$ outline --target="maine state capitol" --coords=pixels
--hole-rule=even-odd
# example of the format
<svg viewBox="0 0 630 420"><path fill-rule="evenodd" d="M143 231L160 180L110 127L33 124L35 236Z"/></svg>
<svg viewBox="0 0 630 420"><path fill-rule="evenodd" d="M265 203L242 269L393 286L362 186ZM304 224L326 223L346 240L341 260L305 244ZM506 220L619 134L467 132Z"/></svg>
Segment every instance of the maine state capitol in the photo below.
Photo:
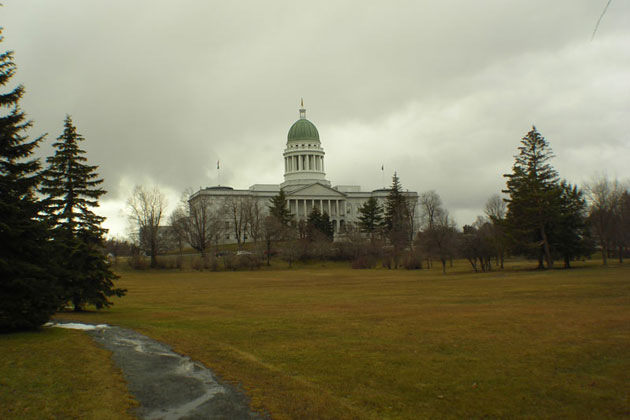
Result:
<svg viewBox="0 0 630 420"><path fill-rule="evenodd" d="M348 224L358 224L359 208L371 197L375 197L382 206L388 194L389 189L378 189L371 191L362 191L360 186L348 185L331 186L331 182L326 179L325 166L325 154L316 126L306 118L306 111L302 105L299 112L299 119L293 123L288 132L286 146L283 153L284 165L284 182L277 184L255 184L246 189L236 189L226 186L214 186L201 189L189 197L189 205L193 206L202 199L211 201L218 208L229 199L244 199L257 200L265 212L270 203L270 199L282 190L286 193L288 207L296 220L306 219L314 208L327 213L334 226L335 238L340 238ZM237 242L233 232L229 230L230 219L226 217L226 232L222 242L227 243ZM413 202L417 203L418 193L407 191L403 193ZM418 226L417 219L413 225Z"/></svg>

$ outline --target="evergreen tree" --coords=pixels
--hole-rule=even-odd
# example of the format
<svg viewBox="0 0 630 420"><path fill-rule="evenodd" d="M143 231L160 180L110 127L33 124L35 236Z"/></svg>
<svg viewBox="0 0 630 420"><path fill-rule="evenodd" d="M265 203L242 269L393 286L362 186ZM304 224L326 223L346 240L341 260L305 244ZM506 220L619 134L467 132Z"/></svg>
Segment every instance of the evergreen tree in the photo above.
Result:
<svg viewBox="0 0 630 420"><path fill-rule="evenodd" d="M98 206L98 199L107 192L100 187L103 181L96 172L97 166L88 166L84 151L78 145L84 139L77 131L70 117L66 116L63 132L54 144L55 154L47 159L49 166L46 171L41 192L45 195L46 213L52 226L55 243L59 251L64 299L73 303L75 311L81 311L85 304L93 304L97 309L110 306L109 296L123 296L126 290L114 287L113 281L118 278L110 269L103 253L105 230L101 225L105 218L93 213L91 209Z"/></svg>
<svg viewBox="0 0 630 420"><path fill-rule="evenodd" d="M36 198L35 191L41 179L39 160L32 158L33 152L43 138L41 137L29 142L26 133L31 124L19 108L19 102L24 92L23 86L19 85L8 92L0 94L0 108L8 111L0 113L0 331L6 331L37 327L46 322L58 307L60 302L58 286L52 273L55 271L54 262L50 257L51 247L46 223L38 216L43 206ZM17 68L12 61L12 52L5 52L0 55L0 86L6 87Z"/></svg>
<svg viewBox="0 0 630 420"><path fill-rule="evenodd" d="M359 226L362 231L370 235L371 239L374 239L374 234L376 230L382 226L383 221L382 208L375 197L371 197L358 209L359 213Z"/></svg>
<svg viewBox="0 0 630 420"><path fill-rule="evenodd" d="M327 240L332 242L334 238L334 227L333 223L330 219L328 214L325 210L322 214L321 218L320 231L323 233Z"/></svg>
<svg viewBox="0 0 630 420"><path fill-rule="evenodd" d="M289 226L293 218L293 217L287 205L286 193L282 189L278 194L270 199L270 206L269 210L271 215L277 218L283 226Z"/></svg>
<svg viewBox="0 0 630 420"><path fill-rule="evenodd" d="M323 237L327 240L332 241L334 236L334 228L327 212L321 213L318 208L314 208L309 215L307 219L307 235L310 240L315 240L319 237Z"/></svg>
<svg viewBox="0 0 630 420"><path fill-rule="evenodd" d="M589 230L587 210L587 205L581 190L563 180L559 185L560 191L560 209L559 216L554 224L551 232L552 248L557 255L563 259L565 268L570 268L570 262L575 259L589 256L594 250L593 241L590 235Z"/></svg>
<svg viewBox="0 0 630 420"><path fill-rule="evenodd" d="M557 171L547 162L554 156L547 142L534 127L521 141L522 145L518 148L519 154L514 156L515 160L512 173L503 175L507 178L507 189L502 191L510 196L507 200L506 231L518 252L539 257L539 267L542 268L542 259L546 260L548 269L553 267L553 258L551 248L550 233L553 225L559 218L562 210L560 197L561 193Z"/></svg>
<svg viewBox="0 0 630 420"><path fill-rule="evenodd" d="M406 197L402 192L402 187L396 173L395 173L392 180L392 185L385 203L385 207L384 226L392 243L396 247L404 247L409 237L409 231L411 227L409 223L409 208Z"/></svg>

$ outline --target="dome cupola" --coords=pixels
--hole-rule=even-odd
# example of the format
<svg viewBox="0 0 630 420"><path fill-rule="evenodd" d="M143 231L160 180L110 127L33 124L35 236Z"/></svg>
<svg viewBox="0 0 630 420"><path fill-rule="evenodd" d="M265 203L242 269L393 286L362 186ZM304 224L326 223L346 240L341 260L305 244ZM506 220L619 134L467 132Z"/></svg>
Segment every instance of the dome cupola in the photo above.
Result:
<svg viewBox="0 0 630 420"><path fill-rule="evenodd" d="M303 141L320 142L319 138L319 134L317 129L314 124L305 118L299 118L291 127L288 132L287 141Z"/></svg>
<svg viewBox="0 0 630 420"><path fill-rule="evenodd" d="M285 163L285 182L281 184L282 188L291 185L295 186L300 185L306 185L314 183L319 183L329 186L330 182L325 179L324 164L324 156L325 154L320 142L318 130L313 123L306 119L305 115L306 111L302 99L299 111L300 118L290 127L287 137L287 144L283 155Z"/></svg>
<svg viewBox="0 0 630 420"><path fill-rule="evenodd" d="M319 138L319 134L317 129L313 123L306 119L305 115L306 111L303 104L303 100L301 100L301 107L299 111L300 118L290 127L287 137L287 142L296 141L301 141L320 142Z"/></svg>

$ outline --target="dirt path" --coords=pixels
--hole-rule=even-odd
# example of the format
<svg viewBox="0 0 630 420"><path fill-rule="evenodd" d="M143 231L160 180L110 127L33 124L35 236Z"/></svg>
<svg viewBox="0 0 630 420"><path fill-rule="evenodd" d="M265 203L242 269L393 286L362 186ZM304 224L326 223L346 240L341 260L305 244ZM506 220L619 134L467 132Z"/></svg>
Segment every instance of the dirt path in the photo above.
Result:
<svg viewBox="0 0 630 420"><path fill-rule="evenodd" d="M263 417L250 411L246 396L229 385L219 383L210 370L186 357L175 353L167 346L129 329L100 325L83 328L93 339L112 353L113 360L122 371L127 382L130 393L138 400L141 405L136 414L139 418L148 420L201 419L262 419Z"/></svg>

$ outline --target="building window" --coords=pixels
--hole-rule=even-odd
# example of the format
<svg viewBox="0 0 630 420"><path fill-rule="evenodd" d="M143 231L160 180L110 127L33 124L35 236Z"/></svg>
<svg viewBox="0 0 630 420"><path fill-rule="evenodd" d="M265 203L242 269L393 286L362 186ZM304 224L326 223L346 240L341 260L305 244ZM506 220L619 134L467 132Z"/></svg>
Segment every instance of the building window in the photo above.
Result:
<svg viewBox="0 0 630 420"><path fill-rule="evenodd" d="M226 239L230 239L230 235L228 233L225 238Z"/></svg>

